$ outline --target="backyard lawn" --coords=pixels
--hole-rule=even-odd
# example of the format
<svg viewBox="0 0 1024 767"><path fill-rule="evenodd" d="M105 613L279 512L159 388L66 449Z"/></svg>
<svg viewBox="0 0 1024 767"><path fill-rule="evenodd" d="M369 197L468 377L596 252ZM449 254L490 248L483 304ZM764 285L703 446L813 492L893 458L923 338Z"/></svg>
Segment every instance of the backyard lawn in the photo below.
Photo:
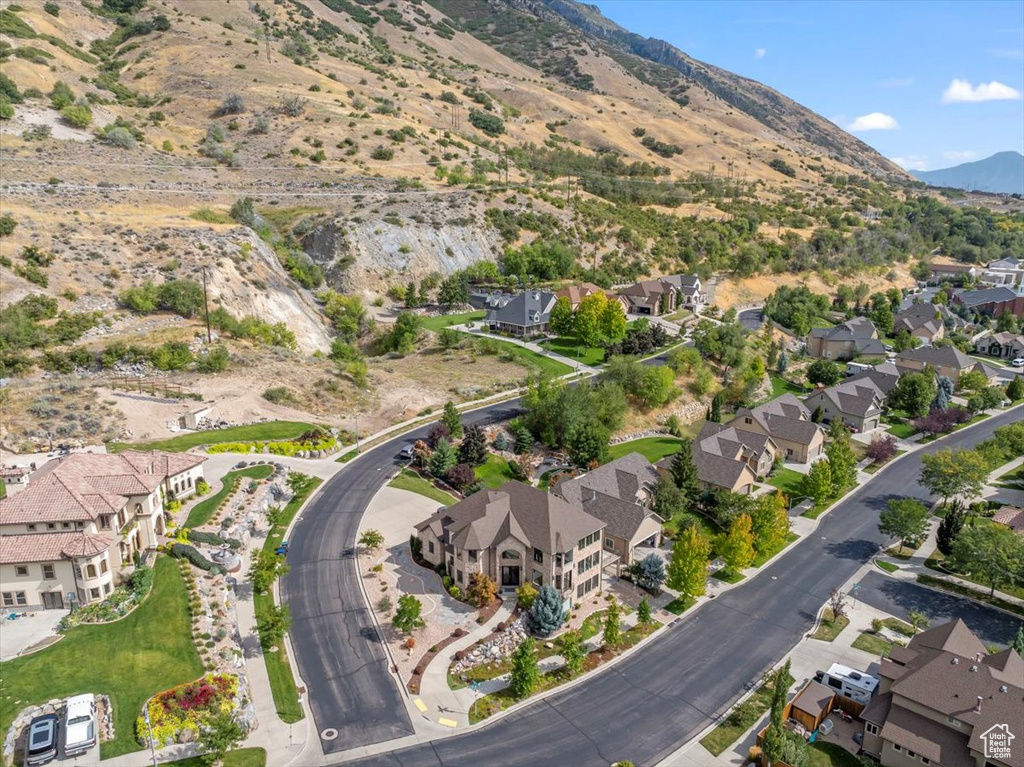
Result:
<svg viewBox="0 0 1024 767"><path fill-rule="evenodd" d="M18 712L26 706L86 692L109 695L112 702L116 739L101 744L101 758L106 759L142 749L135 739L135 721L147 699L157 692L194 680L203 674L204 670L192 639L187 592L177 561L158 554L155 564L155 577L151 593L135 611L117 622L101 625L83 625L70 629L62 640L47 649L0 664L3 687L0 693L0 731L6 732Z"/></svg>
<svg viewBox="0 0 1024 767"><path fill-rule="evenodd" d="M817 740L808 748L808 767L860 767L864 764L853 754L838 744L826 741Z"/></svg>
<svg viewBox="0 0 1024 767"><path fill-rule="evenodd" d="M484 464L477 466L475 470L477 479L489 488L495 489L499 488L514 478L508 464L508 460L504 459L497 455L489 454Z"/></svg>
<svg viewBox="0 0 1024 767"><path fill-rule="evenodd" d="M539 342L542 347L562 356L575 361L579 352L579 361L582 365L593 366L601 365L604 360L604 349L599 347L580 346L575 338L559 337Z"/></svg>
<svg viewBox="0 0 1024 767"><path fill-rule="evenodd" d="M273 467L269 465L258 465L230 472L223 477L221 489L214 495L205 499L194 506L189 513L184 526L191 529L207 523L214 513L221 501L233 491L236 485L242 478L265 479L273 473Z"/></svg>
<svg viewBox="0 0 1024 767"><path fill-rule="evenodd" d="M389 486L419 494L447 506L453 505L457 501L454 497L435 486L411 470L403 469L401 473L390 481Z"/></svg>
<svg viewBox="0 0 1024 767"><path fill-rule="evenodd" d="M791 393L795 395L802 396L807 391L801 386L776 375L770 378L772 389L772 399L776 398L786 393Z"/></svg>
<svg viewBox="0 0 1024 767"><path fill-rule="evenodd" d="M681 440L675 437L667 436L649 437L620 443L610 446L609 451L610 460L614 460L633 452L640 453L653 463L678 452Z"/></svg>
<svg viewBox="0 0 1024 767"><path fill-rule="evenodd" d="M106 443L109 452L120 452L127 449L146 450L161 450L175 452L183 452L200 445L209 444L263 440L289 440L318 427L314 424L288 421L272 421L263 423L229 427L220 429L191 432L164 440L131 443L117 442Z"/></svg>
<svg viewBox="0 0 1024 767"><path fill-rule="evenodd" d="M437 332L446 327L455 325L459 325L484 319L487 313L485 310L478 310L469 312L454 314L445 314L434 316L421 318L421 326L426 329Z"/></svg>

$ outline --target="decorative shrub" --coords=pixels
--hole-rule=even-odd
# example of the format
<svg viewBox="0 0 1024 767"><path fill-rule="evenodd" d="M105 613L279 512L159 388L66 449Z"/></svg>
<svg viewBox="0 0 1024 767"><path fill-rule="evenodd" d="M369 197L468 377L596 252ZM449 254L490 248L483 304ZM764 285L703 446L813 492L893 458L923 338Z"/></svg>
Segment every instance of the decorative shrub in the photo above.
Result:
<svg viewBox="0 0 1024 767"><path fill-rule="evenodd" d="M172 557L180 559L186 559L195 566L205 571L212 571L214 568L214 564L200 553L196 548L187 544L179 543L175 543L170 546L169 552Z"/></svg>
<svg viewBox="0 0 1024 767"><path fill-rule="evenodd" d="M241 547L241 541L232 538L222 539L218 534L193 530L189 530L187 534L187 540L197 543L201 543L209 545L219 546L224 543L228 544L230 548L237 549Z"/></svg>

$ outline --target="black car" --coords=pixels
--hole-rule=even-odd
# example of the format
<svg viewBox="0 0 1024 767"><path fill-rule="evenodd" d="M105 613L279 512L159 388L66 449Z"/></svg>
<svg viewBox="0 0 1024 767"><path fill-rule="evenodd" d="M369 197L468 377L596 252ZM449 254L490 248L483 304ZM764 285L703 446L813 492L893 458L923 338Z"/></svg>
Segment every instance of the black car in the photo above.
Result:
<svg viewBox="0 0 1024 767"><path fill-rule="evenodd" d="M59 719L54 713L37 717L32 719L27 729L24 764L30 766L47 764L57 757L59 737Z"/></svg>

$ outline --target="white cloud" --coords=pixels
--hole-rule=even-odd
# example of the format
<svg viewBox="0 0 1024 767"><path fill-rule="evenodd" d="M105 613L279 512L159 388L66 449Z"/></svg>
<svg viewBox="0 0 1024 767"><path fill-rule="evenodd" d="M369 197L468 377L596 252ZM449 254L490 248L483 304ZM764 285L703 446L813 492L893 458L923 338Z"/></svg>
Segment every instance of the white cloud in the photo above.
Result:
<svg viewBox="0 0 1024 767"><path fill-rule="evenodd" d="M754 58L759 60L765 57L767 50L762 47L758 47L754 52Z"/></svg>
<svg viewBox="0 0 1024 767"><path fill-rule="evenodd" d="M848 126L847 130L855 132L859 132L877 130L894 130L899 129L899 125L896 119L890 115L878 112L873 112L855 118L853 122Z"/></svg>
<svg viewBox="0 0 1024 767"><path fill-rule="evenodd" d="M883 88L901 88L913 86L916 78L912 77L897 77L879 81L878 85Z"/></svg>
<svg viewBox="0 0 1024 767"><path fill-rule="evenodd" d="M946 104L953 103L973 103L1000 100L1021 100L1021 93L1016 89L996 81L981 83L973 87L969 81L957 79L953 79L942 95L942 103Z"/></svg>
<svg viewBox="0 0 1024 767"><path fill-rule="evenodd" d="M978 157L978 152L971 150L965 151L947 151L942 153L942 157L944 160L956 163L961 163L971 161Z"/></svg>
<svg viewBox="0 0 1024 767"><path fill-rule="evenodd" d="M928 156L912 155L905 157L894 157L888 158L898 165L907 170L917 170L922 171L928 169Z"/></svg>

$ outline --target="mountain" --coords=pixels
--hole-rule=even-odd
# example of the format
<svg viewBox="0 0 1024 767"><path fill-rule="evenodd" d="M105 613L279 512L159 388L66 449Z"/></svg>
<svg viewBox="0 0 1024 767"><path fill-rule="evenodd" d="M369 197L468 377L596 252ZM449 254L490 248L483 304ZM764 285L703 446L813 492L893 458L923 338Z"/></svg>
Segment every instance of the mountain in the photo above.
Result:
<svg viewBox="0 0 1024 767"><path fill-rule="evenodd" d="M910 171L913 176L934 187L947 187L975 191L1024 195L1024 155L1015 151L1003 151L982 160L965 163L953 167L928 171Z"/></svg>

